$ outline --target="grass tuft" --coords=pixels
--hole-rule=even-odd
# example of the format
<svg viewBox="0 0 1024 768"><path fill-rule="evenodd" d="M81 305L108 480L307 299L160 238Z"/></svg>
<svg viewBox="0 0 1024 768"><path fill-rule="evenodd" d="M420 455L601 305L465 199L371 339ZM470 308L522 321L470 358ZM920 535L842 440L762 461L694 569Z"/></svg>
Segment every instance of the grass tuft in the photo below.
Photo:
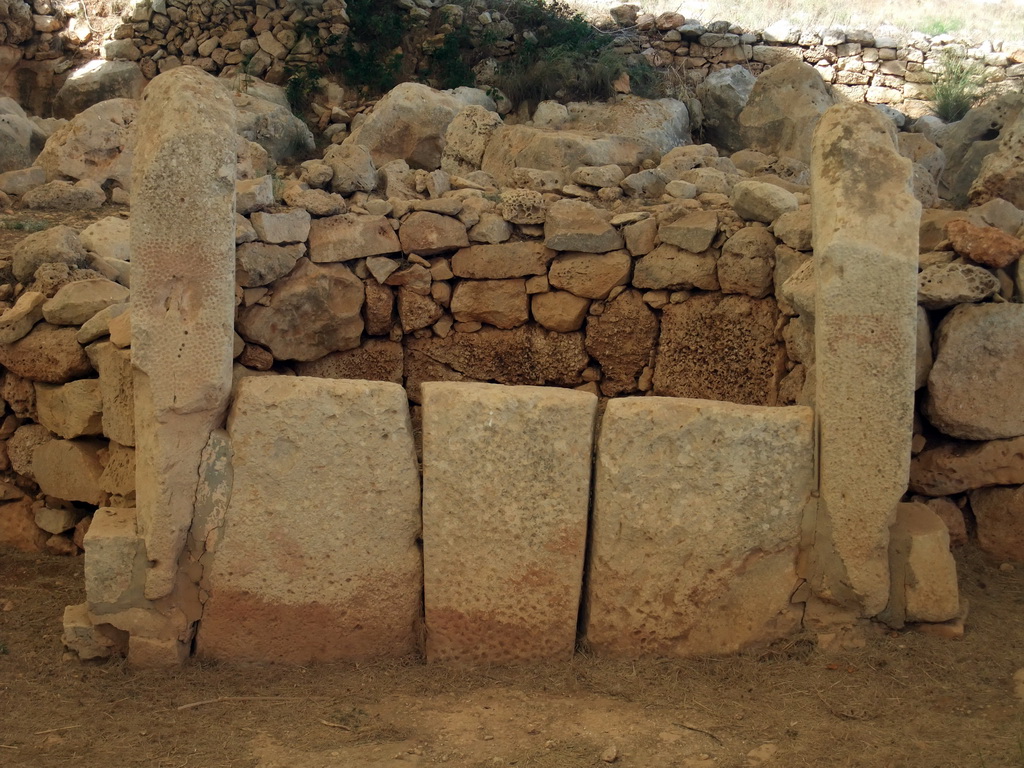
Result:
<svg viewBox="0 0 1024 768"><path fill-rule="evenodd" d="M941 57L942 72L936 76L933 86L933 102L935 114L946 122L954 122L962 119L971 108L984 97L985 75L982 65L968 59L965 55L951 47L944 50Z"/></svg>

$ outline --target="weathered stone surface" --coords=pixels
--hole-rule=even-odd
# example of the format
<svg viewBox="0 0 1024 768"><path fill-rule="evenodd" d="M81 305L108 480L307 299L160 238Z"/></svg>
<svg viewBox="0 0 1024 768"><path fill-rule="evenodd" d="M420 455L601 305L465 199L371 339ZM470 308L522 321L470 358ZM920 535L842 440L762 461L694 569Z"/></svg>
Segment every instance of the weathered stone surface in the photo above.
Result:
<svg viewBox="0 0 1024 768"><path fill-rule="evenodd" d="M630 137L651 147L662 155L677 146L690 143L690 118L686 104L674 98L649 99L627 94L606 102L571 102L566 107L568 119L567 128L620 137Z"/></svg>
<svg viewBox="0 0 1024 768"><path fill-rule="evenodd" d="M88 603L65 607L62 622L62 644L78 655L81 660L104 659L113 656L121 649L117 640L108 633L94 626L90 617Z"/></svg>
<svg viewBox="0 0 1024 768"><path fill-rule="evenodd" d="M480 169L487 144L494 132L503 124L500 115L479 105L469 105L456 114L449 125L444 136L444 144L441 155L441 169L452 175L464 176Z"/></svg>
<svg viewBox="0 0 1024 768"><path fill-rule="evenodd" d="M103 491L123 499L133 499L136 490L135 475L136 471L135 452L134 448L120 445L112 440L108 445L108 450L103 472L100 478L100 486Z"/></svg>
<svg viewBox="0 0 1024 768"><path fill-rule="evenodd" d="M1024 436L1010 439L981 442L965 442L949 441L927 448L912 458L910 473L910 489L916 493L932 496L944 496L993 485L1009 485L1024 484Z"/></svg>
<svg viewBox="0 0 1024 768"><path fill-rule="evenodd" d="M776 340L775 329L779 315L775 300L768 298L759 300L744 296L722 296L718 294L696 295L681 304L672 304L664 308L654 376L654 392L658 395L719 400L756 405L776 405L778 385L784 371L785 347Z"/></svg>
<svg viewBox="0 0 1024 768"><path fill-rule="evenodd" d="M590 318L587 323L585 342L587 351L600 365L603 376L600 383L601 393L610 397L637 391L638 385L637 380L644 368L652 362L658 335L658 322L653 312L644 302L641 292L635 290L625 290L607 305L601 315Z"/></svg>
<svg viewBox="0 0 1024 768"><path fill-rule="evenodd" d="M39 423L55 434L68 439L82 436L102 434L102 401L98 379L80 379L61 385L36 383L36 406Z"/></svg>
<svg viewBox="0 0 1024 768"><path fill-rule="evenodd" d="M592 450L597 398L591 394L555 389L433 382L423 386L423 512L424 578L428 661L489 663L570 659L574 649L586 538Z"/></svg>
<svg viewBox="0 0 1024 768"><path fill-rule="evenodd" d="M816 281L815 338L816 407L820 423L820 497L813 582L818 593L857 609L866 617L879 613L889 601L889 529L898 503L906 489L912 432L917 324L917 272L920 205L911 192L912 163L897 154L892 123L870 104L839 104L828 111L815 130L812 164L812 201Z"/></svg>
<svg viewBox="0 0 1024 768"><path fill-rule="evenodd" d="M739 116L739 128L744 146L779 157L790 157L810 162L812 135L819 120L825 111L835 103L835 98L814 67L800 61L785 61L768 69L754 84L746 104Z"/></svg>
<svg viewBox="0 0 1024 768"><path fill-rule="evenodd" d="M944 433L954 437L972 440L987 440L1024 435L1024 389L1020 385L1024 372L1024 305L1001 303L997 304L961 305L950 312L939 325L935 336L936 358L930 373L925 411L930 422Z"/></svg>
<svg viewBox="0 0 1024 768"><path fill-rule="evenodd" d="M44 168L48 182L69 177L76 180L87 179L101 185L111 180L126 190L131 188L131 169L136 142L144 133L135 126L141 102L133 99L117 98L94 104L76 115L73 119L50 136L34 164Z"/></svg>
<svg viewBox="0 0 1024 768"><path fill-rule="evenodd" d="M398 291L397 309L403 332L407 333L431 326L440 319L444 312L442 307L430 296L423 295L403 285Z"/></svg>
<svg viewBox="0 0 1024 768"><path fill-rule="evenodd" d="M260 212L255 212L250 216L251 223L261 241L272 244L303 243L308 239L311 219L310 214L306 211L299 208L274 213Z"/></svg>
<svg viewBox="0 0 1024 768"><path fill-rule="evenodd" d="M115 282L102 278L71 282L60 288L54 296L42 305L42 314L46 321L54 325L81 325L90 319L98 312L112 305L127 302L130 295L129 289Z"/></svg>
<svg viewBox="0 0 1024 768"><path fill-rule="evenodd" d="M1017 485L1008 487L993 487L972 491L970 495L971 508L977 525L978 544L985 551L998 558L1024 563L1024 486Z"/></svg>
<svg viewBox="0 0 1024 768"><path fill-rule="evenodd" d="M741 229L722 245L722 252L717 263L717 275L723 293L741 293L757 298L762 298L768 294L773 286L776 240L766 228L757 226L749 226Z"/></svg>
<svg viewBox="0 0 1024 768"><path fill-rule="evenodd" d="M95 209L101 207L106 201L106 195L99 183L91 179L83 179L76 182L56 180L45 183L26 192L22 199L24 206L30 209L46 209L70 211Z"/></svg>
<svg viewBox="0 0 1024 768"><path fill-rule="evenodd" d="M363 301L363 284L344 264L315 264L306 259L300 259L295 269L288 275L272 285L273 292L268 305L255 305L239 310L237 328L243 339L268 347L277 359L314 360L330 352L346 350L358 346L363 328L361 313Z"/></svg>
<svg viewBox="0 0 1024 768"><path fill-rule="evenodd" d="M0 364L21 377L35 381L58 384L80 377L93 370L84 350L77 340L77 329L73 327L59 327L44 323L40 323L21 339L11 344L0 344Z"/></svg>
<svg viewBox="0 0 1024 768"><path fill-rule="evenodd" d="M63 225L59 225L28 235L14 248L12 270L15 278L22 282L29 282L41 264L51 263L61 263L73 266L83 266L86 262L86 253L78 234L73 228Z"/></svg>
<svg viewBox="0 0 1024 768"><path fill-rule="evenodd" d="M261 242L250 242L238 246L236 253L236 281L244 288L265 286L288 274L295 266L299 258L305 255L305 244L273 245Z"/></svg>
<svg viewBox="0 0 1024 768"><path fill-rule="evenodd" d="M34 382L20 377L10 371L6 371L2 377L2 384L0 384L0 396L17 418L34 420L36 416L35 411L35 387Z"/></svg>
<svg viewBox="0 0 1024 768"><path fill-rule="evenodd" d="M85 579L86 595L90 612L96 614L113 613L133 609L142 601L145 578L145 549L137 528L136 510L128 508L107 508L97 509L84 540L85 548Z"/></svg>
<svg viewBox="0 0 1024 768"><path fill-rule="evenodd" d="M230 95L235 107L236 121L235 130L239 136L263 147L275 163L282 163L306 156L315 148L314 138L307 125L293 113L286 103L281 103L235 91L230 81L218 80Z"/></svg>
<svg viewBox="0 0 1024 768"><path fill-rule="evenodd" d="M502 280L460 281L456 286L451 299L451 311L457 321L486 323L504 329L514 328L527 322L529 318L529 301L524 280L520 278Z"/></svg>
<svg viewBox="0 0 1024 768"><path fill-rule="evenodd" d="M756 79L746 67L734 66L711 73L698 87L696 95L702 106L704 117L702 125L705 139L729 152L734 152L743 148L744 144L740 128L739 117L751 94Z"/></svg>
<svg viewBox="0 0 1024 768"><path fill-rule="evenodd" d="M889 556L890 560L891 586L890 600L883 618L892 625L901 626L907 621L942 622L956 617L960 610L955 560L950 551L949 533L945 524L926 504L911 502L898 504L895 522L891 529Z"/></svg>
<svg viewBox="0 0 1024 768"><path fill-rule="evenodd" d="M420 402L419 387L422 382L436 380L461 380L494 381L504 384L574 386L582 383L581 375L588 362L581 333L553 333L534 326L522 326L512 330L504 330L485 328L475 333L454 333L445 338L410 339L406 343L406 383L411 401Z"/></svg>
<svg viewBox="0 0 1024 768"><path fill-rule="evenodd" d="M563 199L550 206L544 223L544 245L558 251L580 251L590 253L603 253L622 248L624 243L621 235L608 221L608 216L588 203L579 200Z"/></svg>
<svg viewBox="0 0 1024 768"><path fill-rule="evenodd" d="M422 586L421 561L416 541L420 530L419 478L405 391L391 383L269 376L246 378L240 382L229 419L234 484L208 582L209 596L197 639L197 655L207 658L302 663L332 660L360 661L409 656L417 651L417 624Z"/></svg>
<svg viewBox="0 0 1024 768"><path fill-rule="evenodd" d="M425 211L416 211L403 221L398 233L402 250L406 253L414 253L418 255L431 255L469 246L469 242L465 226L455 218Z"/></svg>
<svg viewBox="0 0 1024 768"><path fill-rule="evenodd" d="M141 98L146 79L137 63L129 61L109 61L93 60L79 67L72 72L53 98L53 113L55 117L70 119L92 105L109 99L120 98L137 100Z"/></svg>
<svg viewBox="0 0 1024 768"><path fill-rule="evenodd" d="M354 379L392 382L398 384L403 384L404 354L401 343L377 339L369 339L357 348L341 352L331 353L315 361L295 363L296 373L300 376L340 379Z"/></svg>
<svg viewBox="0 0 1024 768"><path fill-rule="evenodd" d="M342 214L312 221L309 239L309 256L314 263L342 262L366 257L400 252L402 248L397 235L385 216Z"/></svg>
<svg viewBox="0 0 1024 768"><path fill-rule="evenodd" d="M46 182L45 170L38 166L31 166L26 168L15 169L0 173L0 191L8 195L22 196L32 189Z"/></svg>
<svg viewBox="0 0 1024 768"><path fill-rule="evenodd" d="M59 508L49 507L42 503L37 503L34 508L34 518L37 526L48 534L57 535L65 532L75 527L80 515L78 511L64 507Z"/></svg>
<svg viewBox="0 0 1024 768"><path fill-rule="evenodd" d="M475 103L493 109L493 103L483 92L476 89L460 89L456 91L438 91L420 83L406 82L395 87L380 100L368 116L343 142L343 146L353 144L367 147L378 169L392 160L406 160L411 167L432 170L440 167L445 134L454 117L465 107Z"/></svg>
<svg viewBox="0 0 1024 768"><path fill-rule="evenodd" d="M149 84L135 128L139 139L135 148L132 175L131 249L133 270L130 321L135 384L138 488L138 525L149 559L145 596L154 601L174 591L179 560L194 511L200 459L212 430L220 426L230 393L234 337L235 193L237 150L235 111L228 93L216 79L191 66L163 72ZM127 312L114 320L112 324L127 320Z"/></svg>
<svg viewBox="0 0 1024 768"><path fill-rule="evenodd" d="M662 244L636 262L632 282L636 288L659 290L664 289L687 289L698 288L711 291L718 290L717 264L718 252L713 249L700 253L692 253L668 244Z"/></svg>
<svg viewBox="0 0 1024 768"><path fill-rule="evenodd" d="M773 184L753 180L740 182L734 186L731 195L731 205L739 216L750 221L758 221L770 224L783 215L797 210L799 206L797 199L792 193Z"/></svg>
<svg viewBox="0 0 1024 768"><path fill-rule="evenodd" d="M80 242L84 248L103 258L116 259L123 261L131 261L130 242L130 223L128 219L115 216L109 216L92 223L80 233Z"/></svg>
<svg viewBox="0 0 1024 768"><path fill-rule="evenodd" d="M971 303L983 301L996 293L1000 286L998 278L987 270L981 267L960 262L945 264L936 264L924 268L918 275L918 303L926 309L943 309L963 303Z"/></svg>
<svg viewBox="0 0 1024 768"><path fill-rule="evenodd" d="M789 247L799 251L810 251L812 243L812 214L810 205L802 205L795 211L791 211L783 214L774 221L772 229L776 237Z"/></svg>
<svg viewBox="0 0 1024 768"><path fill-rule="evenodd" d="M605 299L613 288L628 283L633 261L624 249L601 254L571 252L559 254L552 262L548 276L551 285L586 299Z"/></svg>
<svg viewBox="0 0 1024 768"><path fill-rule="evenodd" d="M43 294L32 291L26 291L19 296L14 306L4 311L0 318L0 344L8 344L18 341L29 333L37 322L43 318L42 308L47 299Z"/></svg>
<svg viewBox="0 0 1024 768"><path fill-rule="evenodd" d="M692 252L702 252L709 248L718 232L718 214L714 211L699 211L687 215L669 224L663 224L659 229L659 236L662 242L671 244L681 249Z"/></svg>
<svg viewBox="0 0 1024 768"><path fill-rule="evenodd" d="M972 203L978 204L994 199L1003 199L1019 207L1024 207L1024 176L1022 172L1020 159L1024 142L1024 120L1021 116L1024 112L1018 111L1016 118L1005 124L1002 131L995 130L998 138L984 143L999 144L980 161L980 168L967 193Z"/></svg>
<svg viewBox="0 0 1024 768"><path fill-rule="evenodd" d="M994 268L1005 268L1024 255L1024 241L1006 233L995 227L987 226L978 226L965 219L955 219L948 223L946 229L953 248L958 254L966 257L977 263Z"/></svg>
<svg viewBox="0 0 1024 768"><path fill-rule="evenodd" d="M789 599L800 580L796 570L801 523L814 491L813 415L810 408L761 408L688 399L627 398L608 401L598 443L589 571L587 640L597 653L629 656L678 656L727 653L783 636L799 629L801 612Z"/></svg>
<svg viewBox="0 0 1024 768"><path fill-rule="evenodd" d="M545 274L551 261L556 255L555 251L538 242L523 241L489 245L476 245L461 249L451 258L451 271L458 277L474 279L503 279Z"/></svg>
<svg viewBox="0 0 1024 768"><path fill-rule="evenodd" d="M915 355L915 392L927 383L927 379L934 361L932 342L931 322L928 313L923 307L919 306L917 312L916 344Z"/></svg>
<svg viewBox="0 0 1024 768"><path fill-rule="evenodd" d="M40 445L32 452L32 472L43 493L60 499L98 505L106 503L107 495L100 486L100 479L103 469L99 454L106 448L104 441L94 440L51 440Z"/></svg>
<svg viewBox="0 0 1024 768"><path fill-rule="evenodd" d="M534 320L548 330L564 333L580 330L587 315L591 300L574 295L567 291L551 291L533 295L530 302L530 308Z"/></svg>
<svg viewBox="0 0 1024 768"><path fill-rule="evenodd" d="M347 196L359 191L370 192L377 186L377 171L368 148L355 144L339 145L334 143L324 152L323 161L332 171L330 182L332 192Z"/></svg>
<svg viewBox="0 0 1024 768"><path fill-rule="evenodd" d="M32 499L27 496L22 499L0 503L0 545L13 548L25 552L43 552L48 535L35 524Z"/></svg>
<svg viewBox="0 0 1024 768"><path fill-rule="evenodd" d="M947 160L945 169L940 178L944 193L956 207L964 207L967 203L972 185L981 172L985 158L999 148L1004 134L1015 122L1024 109L1024 94L1009 91L970 110L964 118L944 131L941 139L943 151Z"/></svg>
<svg viewBox="0 0 1024 768"><path fill-rule="evenodd" d="M391 331L394 306L394 296L391 288L381 285L374 280L368 280L364 282L365 297L364 306L365 330L367 334L375 336L387 335Z"/></svg>
<svg viewBox="0 0 1024 768"><path fill-rule="evenodd" d="M34 481L33 457L37 447L57 439L46 428L38 424L29 423L21 425L7 441L7 450L12 470Z"/></svg>
<svg viewBox="0 0 1024 768"><path fill-rule="evenodd" d="M108 341L92 344L87 349L87 353L92 364L99 374L99 389L102 405L102 433L110 439L125 446L135 446L135 414L134 377L130 350L117 348L113 343Z"/></svg>

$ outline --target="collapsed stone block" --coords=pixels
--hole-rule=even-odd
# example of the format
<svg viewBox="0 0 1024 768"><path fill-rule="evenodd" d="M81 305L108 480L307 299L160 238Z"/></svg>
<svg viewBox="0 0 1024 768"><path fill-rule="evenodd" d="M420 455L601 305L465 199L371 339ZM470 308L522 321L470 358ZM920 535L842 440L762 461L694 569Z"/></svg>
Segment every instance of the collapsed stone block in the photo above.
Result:
<svg viewBox="0 0 1024 768"><path fill-rule="evenodd" d="M417 650L422 578L418 546L420 486L407 401L403 388L390 383L273 376L245 378L239 383L228 425L233 455L233 489L212 561L203 578L209 593L197 638L197 654L206 658L301 663L332 660L364 660L410 656Z"/></svg>
<svg viewBox="0 0 1024 768"><path fill-rule="evenodd" d="M428 661L479 663L570 659L574 649L586 534L592 446L597 397L587 393L547 388L432 382L423 384L423 450L424 484L423 509L424 574Z"/></svg>
<svg viewBox="0 0 1024 768"><path fill-rule="evenodd" d="M587 603L587 639L596 653L629 656L683 656L730 652L786 635L799 627L801 612L789 599L801 581L796 566L802 521L814 499L813 411L804 407L770 408L700 400L650 397L609 400L602 422L597 450Z"/></svg>

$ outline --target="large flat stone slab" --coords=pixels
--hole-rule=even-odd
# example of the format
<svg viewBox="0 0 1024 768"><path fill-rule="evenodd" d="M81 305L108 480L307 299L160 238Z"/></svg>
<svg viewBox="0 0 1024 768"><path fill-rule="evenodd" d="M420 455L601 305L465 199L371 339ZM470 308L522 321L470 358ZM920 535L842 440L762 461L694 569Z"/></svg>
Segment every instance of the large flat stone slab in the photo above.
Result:
<svg viewBox="0 0 1024 768"><path fill-rule="evenodd" d="M240 382L228 421L233 458L233 490L206 580L210 593L197 638L197 654L207 658L298 663L404 657L416 652L422 588L421 561L418 547L420 486L405 390L392 383L277 376L247 378Z"/></svg>
<svg viewBox="0 0 1024 768"><path fill-rule="evenodd" d="M574 651L586 536L593 436L597 399L593 394L561 389L444 382L423 383L423 450L424 484L423 508L424 576L428 660L464 663L494 663L553 659L568 660Z"/></svg>
<svg viewBox="0 0 1024 768"><path fill-rule="evenodd" d="M814 485L813 412L805 407L772 408L692 399L647 397L609 400L602 422L598 444L589 567L587 640L597 653L626 656L684 656L731 652L785 635L799 627L801 611L789 601L798 583L797 554L802 518L812 501Z"/></svg>

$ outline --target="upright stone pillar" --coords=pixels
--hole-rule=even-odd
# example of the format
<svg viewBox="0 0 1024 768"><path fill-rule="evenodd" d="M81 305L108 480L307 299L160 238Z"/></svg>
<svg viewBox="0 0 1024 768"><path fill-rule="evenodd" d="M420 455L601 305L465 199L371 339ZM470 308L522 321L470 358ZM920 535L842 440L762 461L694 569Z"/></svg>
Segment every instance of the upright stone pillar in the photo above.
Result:
<svg viewBox="0 0 1024 768"><path fill-rule="evenodd" d="M130 244L132 253L132 356L136 368L137 522L150 565L146 575L145 596L152 601L171 594L195 506L201 454L213 430L221 425L230 393L234 307L234 191L237 138L234 111L229 96L213 77L194 67L183 67L158 76L146 89L135 129L139 138L134 153Z"/></svg>
<svg viewBox="0 0 1024 768"><path fill-rule="evenodd" d="M912 195L912 163L897 153L893 126L873 106L841 103L824 114L814 134L811 168L814 252L816 276L816 405L819 422L819 510L816 522L813 583L820 597L857 609L863 616L874 616L885 608L889 595L888 531L908 482L914 399L918 238L921 205Z"/></svg>

